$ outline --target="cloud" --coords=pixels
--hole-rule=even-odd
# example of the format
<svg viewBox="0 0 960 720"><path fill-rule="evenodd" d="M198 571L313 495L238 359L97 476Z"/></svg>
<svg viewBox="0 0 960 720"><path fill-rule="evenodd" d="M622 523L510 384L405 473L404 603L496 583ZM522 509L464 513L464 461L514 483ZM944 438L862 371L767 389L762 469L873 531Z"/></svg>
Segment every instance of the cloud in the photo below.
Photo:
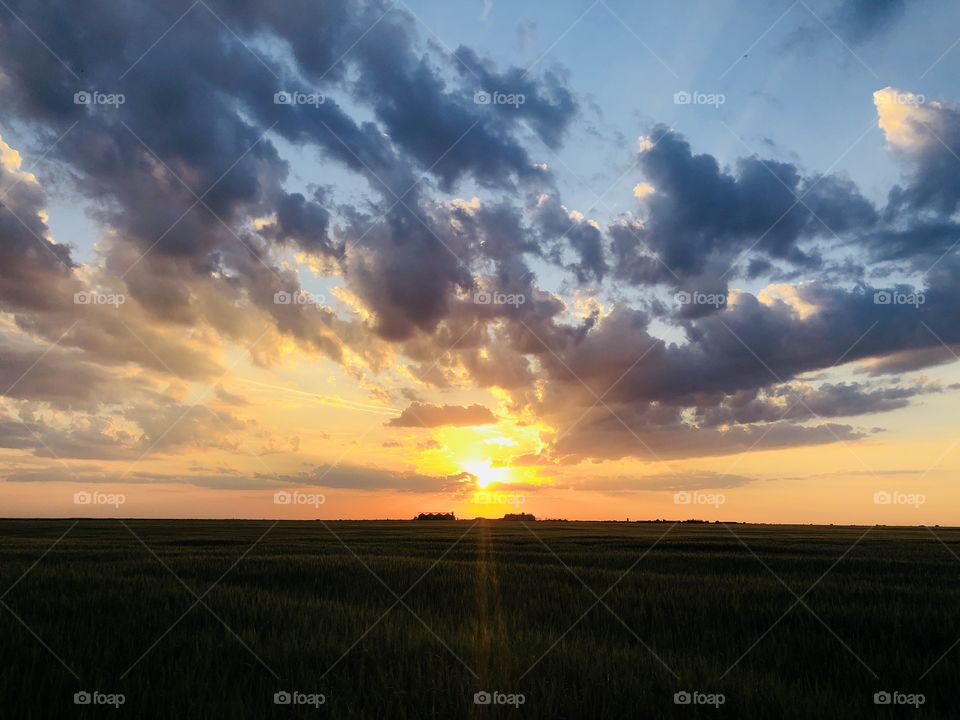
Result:
<svg viewBox="0 0 960 720"><path fill-rule="evenodd" d="M889 145L910 171L907 185L894 187L890 193L887 215L894 215L898 210L933 211L939 214L941 221L960 208L960 166L955 155L960 151L960 110L955 104L927 99L923 96L888 86L874 93L879 125L884 132Z"/></svg>
<svg viewBox="0 0 960 720"><path fill-rule="evenodd" d="M829 368L840 359L846 362L889 355L902 350L940 347L940 339L949 344L960 340L960 331L951 319L960 302L950 287L955 270L948 263L942 275L925 288L926 302L923 306L877 304L874 297L879 288L859 287L846 290L815 282L796 286L797 300L806 311L778 297L764 301L743 292L721 312L684 323L687 343L668 345L650 333L650 315L619 305L576 340L561 336L550 346L551 352L541 357L545 375L558 385L545 389L544 402L548 404L593 397L583 383L599 394L610 388L608 399L680 403L700 393L731 392L786 382L802 373ZM905 294L913 288L902 287L897 290Z"/></svg>
<svg viewBox="0 0 960 720"><path fill-rule="evenodd" d="M22 169L22 156L0 137L0 237L3 241L0 245L0 303L7 307L22 310L50 310L63 307L72 300L72 293L82 288L72 275L76 265L69 248L53 241L46 220L46 198L35 176Z"/></svg>
<svg viewBox="0 0 960 720"><path fill-rule="evenodd" d="M655 193L656 191L653 185L645 182L634 185L633 192L634 197L641 200L646 197Z"/></svg>
<svg viewBox="0 0 960 720"><path fill-rule="evenodd" d="M282 435L250 418L227 411L207 407L201 403L186 405L169 396L142 390L123 402L88 404L85 411L68 413L50 412L37 403L21 404L18 417L0 414L0 447L26 450L39 457L66 459L134 460L138 463L150 456L171 456L217 450L250 455L264 455L297 451L300 443L296 436Z"/></svg>
<svg viewBox="0 0 960 720"><path fill-rule="evenodd" d="M80 416L67 423L53 423L26 411L20 419L0 416L0 447L31 451L37 457L53 459L61 463L63 459L102 459L106 460L133 459L136 454L137 439L117 425L113 418Z"/></svg>
<svg viewBox="0 0 960 720"><path fill-rule="evenodd" d="M807 270L821 267L824 258L811 241L865 230L878 220L877 212L850 180L836 175L803 175L795 165L756 157L739 159L734 174L722 169L713 155L693 153L689 142L678 133L659 124L648 135L658 139L646 145L637 156L638 166L649 182L639 187L654 186L657 192L645 192L642 199L647 211L642 222L619 221L611 226L615 277L639 285L662 283L681 286L694 280L725 289L722 278L746 251Z"/></svg>
<svg viewBox="0 0 960 720"><path fill-rule="evenodd" d="M79 254L53 237L45 215L47 195L13 148L0 139L0 307L4 314L0 382L6 383L0 444L37 456L112 460L156 454L296 452L296 438L263 425L249 402L217 385L211 409L185 404L192 383L216 381L236 348L250 348L249 361L266 369L301 353L338 363L358 385L386 401L394 379L409 404L389 427L473 426L499 422L487 406L430 404L430 391L490 389L517 420L544 428L544 451L524 462L571 463L589 459L693 457L860 440L867 434L852 418L900 409L939 388L898 382L889 376L953 360L941 345L958 346L960 262L948 255L913 285L879 286L901 268L925 271L959 240L960 114L954 105L884 88L875 95L880 126L906 175L878 209L849 178L753 155L725 165L680 133L656 124L636 154L626 147L616 162L637 164L630 215L593 219L566 203L541 154L559 149L575 129L580 107L562 68L533 73L488 59L467 46L440 53L412 15L381 1L277 4L208 2L158 42L154 30L178 19L167 3L75 2L52 14L36 3L9 0L22 23L0 13L0 100L11 123L31 128L31 139L49 150L50 187L80 196L101 234L91 251ZM458 481L409 473L327 467L330 482L356 487L439 488ZM866 39L897 17L904 3L884 2L871 18L858 1L836 12L851 34ZM115 107L74 104L73 93L91 89L122 92L126 102ZM810 379L839 362L858 363L868 382ZM117 308L74 303L75 293L100 288L125 295ZM666 290L724 295L722 304L664 304ZM877 291L923 292L919 306L877 303ZM295 90L324 98L312 104L275 103L275 93ZM336 287L329 298L283 302L304 295L304 284ZM523 296L516 305L478 301L480 290ZM98 27L98 42L79 42L75 27ZM298 175L304 159L313 164L311 183ZM745 277L755 292L729 290ZM37 45L42 36L65 64Z"/></svg>
<svg viewBox="0 0 960 720"><path fill-rule="evenodd" d="M866 433L848 425L827 423L808 427L788 422L775 422L768 425L743 425L723 430L701 427L678 421L670 424L655 420L629 408L619 408L615 417L610 414L591 413L587 422L557 439L547 454L564 464L577 463L586 460L615 460L630 458L656 462L667 460L728 455L746 452L760 452L777 449L820 445L838 442L854 442L866 437Z"/></svg>
<svg viewBox="0 0 960 720"><path fill-rule="evenodd" d="M534 217L545 248L554 243L557 264L564 265L561 256L568 244L579 258L579 262L568 265L580 283L585 283L592 279L600 281L609 269L604 255L603 234L598 224L585 218L582 213L568 209L554 196L542 195L538 200Z"/></svg>
<svg viewBox="0 0 960 720"><path fill-rule="evenodd" d="M546 145L554 149L559 147L566 131L577 112L578 107L573 95L566 87L562 75L554 71L546 71L540 79L531 76L525 68L512 67L501 73L497 72L492 63L479 57L470 47L460 46L455 54L460 63L459 69L462 75L474 75L482 91L507 95L522 96L522 101L494 105L493 109L498 111L495 116L506 128L523 121L528 124Z"/></svg>
<svg viewBox="0 0 960 720"><path fill-rule="evenodd" d="M108 469L86 466L78 466L72 469L59 466L48 468L19 468L8 471L2 479L8 482L77 482L89 484L183 484L223 490L269 490L295 486L304 486L364 491L389 490L418 493L429 493L455 490L465 479L465 475L433 476L392 471L370 467L344 465L340 466L319 466L308 472L292 475L273 475L235 471L214 473L195 473L169 474L137 469L121 474Z"/></svg>
<svg viewBox="0 0 960 720"><path fill-rule="evenodd" d="M387 425L393 427L421 427L428 428L444 426L475 426L496 424L497 420L496 416L487 408L478 404L472 404L468 406L444 405L435 405L413 402L399 416L388 421Z"/></svg>
<svg viewBox="0 0 960 720"><path fill-rule="evenodd" d="M818 385L796 382L801 375L830 369L838 362L862 362L870 372L882 372L887 358L898 357L897 370L943 362L949 352L940 345L960 342L954 314L960 310L953 286L958 268L948 259L925 287L927 302L921 306L877 304L877 288L859 287L846 290L815 282L794 286L792 295L766 296L764 300L742 292L719 312L682 322L686 341L668 344L651 333L651 315L618 305L578 335L541 334L545 348L538 361L542 369L539 393L515 396L522 412L531 412L557 431L544 437L549 447L545 457L571 462L587 458L655 457L688 457L855 440L867 435L863 429L826 421L836 417L856 417L905 407L913 399L940 389L929 385L875 385L825 382ZM904 287L897 291L905 294L916 289Z"/></svg>
<svg viewBox="0 0 960 720"><path fill-rule="evenodd" d="M276 207L276 221L259 229L261 235L275 242L294 242L306 252L337 257L343 253L342 247L335 246L329 234L331 218L330 213L324 205L326 199L323 191L316 191L313 199L308 200L302 193L285 194L279 198Z"/></svg>
<svg viewBox="0 0 960 720"><path fill-rule="evenodd" d="M467 478L466 473L444 476L431 476L415 473L391 471L374 468L354 466L339 466L323 465L302 476L294 476L305 483L324 487L360 490L382 490L389 489L410 492L439 492L453 490Z"/></svg>
<svg viewBox="0 0 960 720"><path fill-rule="evenodd" d="M61 409L80 408L93 408L104 402L116 401L129 392L129 385L120 381L106 369L94 363L82 360L78 353L59 349L14 342L13 336L0 333L0 391L5 397L46 402Z"/></svg>
<svg viewBox="0 0 960 720"><path fill-rule="evenodd" d="M698 410L700 426L713 427L731 424L746 424L760 422L775 422L782 419L800 421L818 418L853 417L892 411L907 406L911 399L925 394L942 392L942 388L935 385L916 384L912 386L870 387L861 383L824 383L817 387L805 384L779 385L761 390L739 391L723 398L719 403Z"/></svg>
<svg viewBox="0 0 960 720"><path fill-rule="evenodd" d="M467 176L488 188L513 188L515 182L549 182L549 176L532 162L519 136L527 122L546 143L557 146L577 107L555 72L538 78L513 67L500 72L469 48L461 47L456 56L423 54L412 16L378 1L359 5L338 1L295 10L217 2L198 7L159 44L147 29L176 21L162 2L146 2L133 8L98 2L68 8L70 26L103 26L99 43L76 43L53 18L26 3L12 3L23 23L4 23L6 41L0 51L0 64L8 70L0 99L12 114L54 137L79 124L50 153L68 168L79 190L94 206L95 217L111 230L105 247L110 272L128 279L127 293L150 313L185 324L206 323L230 335L245 323L221 301L218 314L197 306L194 287L206 286L219 297L251 302L271 317L280 331L339 362L342 352L333 318L298 307L276 307L274 293L300 289L296 276L280 267L273 253L290 245L332 261L377 318L377 331L390 341L433 330L446 313L451 293L474 285L448 230L439 225L423 195L432 180L448 191ZM365 178L373 195L370 214L344 205L337 210L357 221L339 238L332 237L332 198L322 191L287 192L289 166L277 150L276 136L301 149L319 150L323 160ZM481 83L499 84L526 98L517 108L488 107L473 101ZM126 101L111 108L73 104L73 93L91 88L122 92ZM274 93L296 89L285 85L305 85L324 94L324 103L276 105ZM58 48L58 57L25 64L20 59L38 54L28 26ZM355 120L344 108L360 105L375 119ZM245 43L254 35L267 41L253 53ZM83 68L82 89L68 68ZM129 61L151 48L133 67ZM345 258L348 242L357 251ZM347 341L361 342L354 331Z"/></svg>
<svg viewBox="0 0 960 720"><path fill-rule="evenodd" d="M230 392L224 388L221 384L217 384L214 390L215 395L217 399L229 405L242 406L249 404L247 400L244 396Z"/></svg>
<svg viewBox="0 0 960 720"><path fill-rule="evenodd" d="M667 472L648 475L605 477L592 477L585 479L580 483L580 487L594 491L605 492L683 490L724 489L739 487L758 481L754 478L735 474L723 474L711 471L698 471L678 470L674 472Z"/></svg>
<svg viewBox="0 0 960 720"><path fill-rule="evenodd" d="M468 248L452 238L446 244L441 238L451 236L424 212L401 206L388 213L384 221L371 227L366 218L350 229L350 237L365 237L361 245L358 241L344 263L348 284L376 316L376 330L385 339L394 341L408 339L417 332L431 333L448 313L454 292L470 290L473 283L470 273L462 263L461 257L469 257Z"/></svg>

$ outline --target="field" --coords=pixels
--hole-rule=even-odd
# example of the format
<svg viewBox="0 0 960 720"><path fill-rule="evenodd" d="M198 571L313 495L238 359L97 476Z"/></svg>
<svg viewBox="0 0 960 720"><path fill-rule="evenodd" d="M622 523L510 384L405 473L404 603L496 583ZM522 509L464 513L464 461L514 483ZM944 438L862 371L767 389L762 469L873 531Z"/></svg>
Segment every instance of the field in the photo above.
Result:
<svg viewBox="0 0 960 720"><path fill-rule="evenodd" d="M117 717L156 718L459 718L514 717L561 718L787 718L960 717L956 684L960 654L960 629L960 529L644 523L145 521L0 520L0 642L4 666L0 678L0 716L7 718ZM124 701L120 707L74 704L74 693L99 691L96 703ZM875 705L875 692L901 692L895 700L922 706ZM295 691L298 704L276 705L274 694ZM475 704L474 694L499 692L493 704ZM691 692L692 704L676 704L678 692Z"/></svg>

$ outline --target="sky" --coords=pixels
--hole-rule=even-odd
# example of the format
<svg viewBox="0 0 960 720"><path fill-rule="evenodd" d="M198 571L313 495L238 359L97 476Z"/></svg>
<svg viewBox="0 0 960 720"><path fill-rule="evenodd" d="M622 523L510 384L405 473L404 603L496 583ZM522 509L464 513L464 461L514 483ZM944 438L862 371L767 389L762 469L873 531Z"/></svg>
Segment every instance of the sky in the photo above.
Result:
<svg viewBox="0 0 960 720"><path fill-rule="evenodd" d="M732 520L769 523L960 524L960 415L960 297L960 6L941 0L627 2L528 2L169 0L52 2L5 1L0 21L0 517L409 518L420 512L452 511L464 519L528 511L539 518Z"/></svg>

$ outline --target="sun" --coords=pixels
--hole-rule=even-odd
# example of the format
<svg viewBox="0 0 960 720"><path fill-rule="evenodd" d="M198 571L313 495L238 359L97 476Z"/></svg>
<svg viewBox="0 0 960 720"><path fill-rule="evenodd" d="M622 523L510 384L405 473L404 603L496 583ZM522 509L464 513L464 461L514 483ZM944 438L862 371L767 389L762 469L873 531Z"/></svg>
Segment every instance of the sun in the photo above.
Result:
<svg viewBox="0 0 960 720"><path fill-rule="evenodd" d="M477 488L484 489L492 484L503 483L508 483L511 479L511 467L493 467L491 460L487 459L483 460L470 461L461 463L465 471L476 477Z"/></svg>

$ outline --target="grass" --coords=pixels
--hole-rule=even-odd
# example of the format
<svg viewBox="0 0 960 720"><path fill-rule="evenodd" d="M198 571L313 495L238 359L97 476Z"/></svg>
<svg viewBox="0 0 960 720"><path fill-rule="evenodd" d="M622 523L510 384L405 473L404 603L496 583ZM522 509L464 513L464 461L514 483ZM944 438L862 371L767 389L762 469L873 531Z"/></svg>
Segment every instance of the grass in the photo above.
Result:
<svg viewBox="0 0 960 720"><path fill-rule="evenodd" d="M0 520L0 641L5 665L0 677L0 716L15 718L99 717L186 718L230 717L437 718L493 717L666 718L960 717L955 687L960 645L934 664L960 637L960 558L960 530L913 528L882 528L640 523L334 522L35 520ZM926 695L920 710L875 706L872 695L881 689ZM124 694L121 710L72 704L79 690ZM474 693L483 690L524 695L520 708L474 705ZM674 705L674 693L684 690L724 694L721 707ZM275 691L324 694L321 707L273 705Z"/></svg>

